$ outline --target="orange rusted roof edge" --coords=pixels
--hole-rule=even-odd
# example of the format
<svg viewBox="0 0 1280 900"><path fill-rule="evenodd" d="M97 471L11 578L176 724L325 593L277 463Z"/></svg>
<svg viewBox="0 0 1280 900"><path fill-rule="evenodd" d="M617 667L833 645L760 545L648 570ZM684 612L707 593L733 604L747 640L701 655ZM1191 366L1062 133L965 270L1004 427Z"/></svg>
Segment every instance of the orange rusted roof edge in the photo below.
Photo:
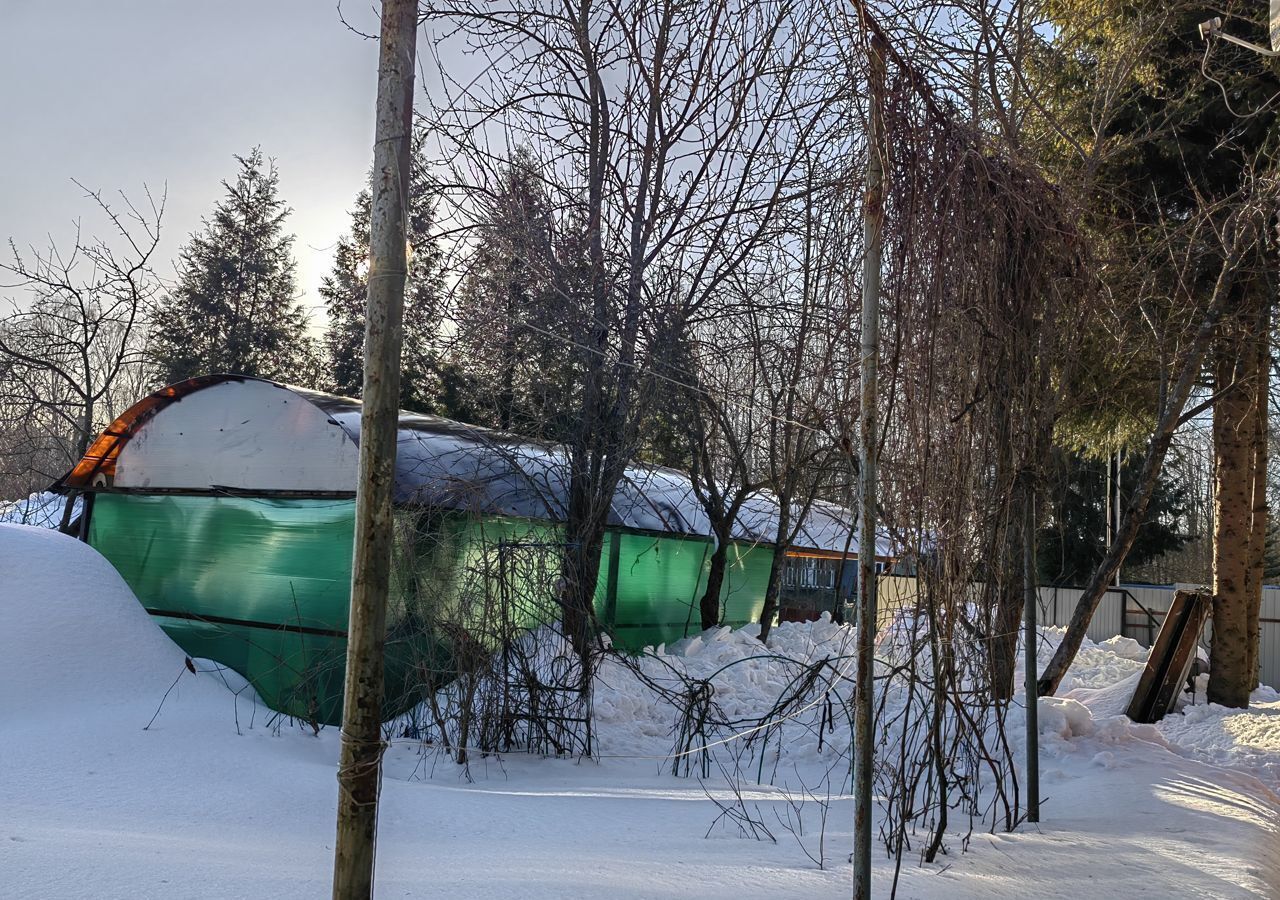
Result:
<svg viewBox="0 0 1280 900"><path fill-rule="evenodd" d="M59 493L90 488L99 474L114 478L117 459L121 450L142 426L164 408L201 389L223 382L253 380L244 376L215 374L195 377L163 388L137 402L109 425L93 442L75 467L51 486L50 490Z"/></svg>

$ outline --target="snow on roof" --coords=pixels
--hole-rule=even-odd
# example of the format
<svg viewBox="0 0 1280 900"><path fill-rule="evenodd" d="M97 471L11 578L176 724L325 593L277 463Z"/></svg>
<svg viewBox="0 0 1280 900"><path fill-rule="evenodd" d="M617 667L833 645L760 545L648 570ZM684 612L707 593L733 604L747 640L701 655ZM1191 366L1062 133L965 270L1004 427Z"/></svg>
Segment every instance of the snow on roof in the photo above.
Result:
<svg viewBox="0 0 1280 900"><path fill-rule="evenodd" d="M85 488L106 482L135 489L221 489L349 492L354 489L355 459L352 447L359 442L361 405L358 400L241 376L213 375L170 386L140 401L108 428L74 469L54 489ZM564 447L429 415L400 412L394 498L400 504L434 505L480 513L564 521L568 514L569 462ZM686 473L637 463L628 466L612 500L608 524L645 531L711 536L710 521ZM793 545L830 552L858 552L851 511L819 500L808 509ZM774 497L759 491L743 505L732 535L737 540L773 543L780 509ZM877 540L877 556L892 553L887 537Z"/></svg>
<svg viewBox="0 0 1280 900"><path fill-rule="evenodd" d="M398 437L395 496L397 503L438 505L479 512L562 520L567 516L569 465L562 447L429 415L401 412ZM615 492L608 524L649 531L711 536L711 522L686 473L664 467L634 464L628 466ZM858 553L854 513L831 502L813 501L792 544L798 547L834 552ZM775 498L762 490L746 499L731 535L738 540L771 544L776 536L779 506ZM358 401L301 389L293 389L323 409L358 443L361 406ZM877 541L877 556L888 556L893 552L889 538L882 534Z"/></svg>

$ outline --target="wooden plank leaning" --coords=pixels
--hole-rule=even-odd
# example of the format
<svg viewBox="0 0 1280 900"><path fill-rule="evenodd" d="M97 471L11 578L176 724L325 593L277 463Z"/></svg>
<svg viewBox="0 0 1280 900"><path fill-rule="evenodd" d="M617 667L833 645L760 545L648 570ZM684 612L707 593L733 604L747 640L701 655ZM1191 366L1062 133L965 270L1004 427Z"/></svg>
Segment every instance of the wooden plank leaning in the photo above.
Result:
<svg viewBox="0 0 1280 900"><path fill-rule="evenodd" d="M1173 709L1195 658L1198 639L1211 612L1212 605L1210 593L1178 590L1157 636L1146 665L1126 713L1134 722L1149 723L1158 721Z"/></svg>

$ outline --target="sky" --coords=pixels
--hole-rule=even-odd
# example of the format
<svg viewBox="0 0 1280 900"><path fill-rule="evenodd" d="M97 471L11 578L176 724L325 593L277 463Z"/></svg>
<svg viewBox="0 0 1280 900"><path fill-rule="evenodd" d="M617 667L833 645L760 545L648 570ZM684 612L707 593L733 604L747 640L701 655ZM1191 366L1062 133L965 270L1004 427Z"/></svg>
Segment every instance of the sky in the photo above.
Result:
<svg viewBox="0 0 1280 900"><path fill-rule="evenodd" d="M371 164L378 44L349 31L340 21L336 0L58 0L0 0L0 242L13 238L20 248L70 242L78 218L86 233L105 233L106 225L72 179L111 196L121 191L141 202L144 186L168 196L156 271L171 280L178 249L222 195L221 181L235 176L235 155L257 146L278 164L281 196L293 211L285 226L297 236L298 286L308 307L319 306L318 285L331 264L334 241L349 227L349 210ZM342 15L367 34L377 32L376 12L369 0L343 0Z"/></svg>

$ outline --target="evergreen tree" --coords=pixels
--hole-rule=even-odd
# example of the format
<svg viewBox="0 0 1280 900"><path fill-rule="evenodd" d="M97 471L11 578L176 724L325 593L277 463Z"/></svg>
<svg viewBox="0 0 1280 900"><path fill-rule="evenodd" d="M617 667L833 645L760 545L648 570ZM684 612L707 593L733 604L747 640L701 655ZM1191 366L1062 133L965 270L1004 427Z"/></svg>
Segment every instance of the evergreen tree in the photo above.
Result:
<svg viewBox="0 0 1280 900"><path fill-rule="evenodd" d="M290 381L305 380L312 348L306 333L307 317L297 295L291 235L284 233L284 222L291 211L278 196L278 172L256 147L246 156L235 156L240 168L234 183L222 182L227 194L180 252L177 286L159 303L147 350L160 376L167 384L201 374L222 372Z"/></svg>
<svg viewBox="0 0 1280 900"><path fill-rule="evenodd" d="M466 405L478 423L535 437L564 441L571 430L577 383L573 342L587 332L577 286L583 277L585 255L575 241L559 234L533 155L521 147L502 170L499 183L480 212L475 241L452 313L456 328L454 354L468 372Z"/></svg>
<svg viewBox="0 0 1280 900"><path fill-rule="evenodd" d="M441 253L433 231L435 208L427 165L421 154L420 138L412 160L408 243L411 251L404 306L400 405L406 409L421 412L451 412L441 397L447 397L450 385L445 384L449 374L442 369L436 348L442 292ZM328 388L345 396L360 397L363 387L363 359L371 205L371 192L365 188L356 197L350 233L339 239L333 268L320 287L330 324L322 340Z"/></svg>
<svg viewBox="0 0 1280 900"><path fill-rule="evenodd" d="M1047 584L1082 585L1105 555L1107 462L1071 453L1059 453L1059 482L1050 493L1051 504L1047 524L1040 530L1037 541L1041 582ZM1125 563L1130 566L1139 566L1164 554L1174 552L1195 536L1185 530L1189 504L1189 490L1162 476L1158 479L1141 526ZM1136 455L1131 455L1121 469L1121 500L1128 501L1126 485L1136 483L1142 460Z"/></svg>
<svg viewBox="0 0 1280 900"><path fill-rule="evenodd" d="M1105 376L1088 386L1102 404L1135 391L1163 401L1168 382L1149 374L1166 372L1166 361L1178 358L1206 312L1199 301L1210 296L1227 298L1208 361L1214 387L1215 498L1213 674L1208 691L1211 701L1245 707L1254 679L1266 516L1265 495L1265 365L1271 285L1258 215L1250 215L1240 231L1226 223L1261 206L1274 191L1276 154L1280 147L1274 98L1280 83L1275 63L1219 40L1206 49L1195 26L1207 16L1202 6L1185 0L1162 4L1054 0L1047 7L1052 20L1052 51L1030 79L1061 114L1052 132L1074 145L1061 180L1088 185L1090 208L1084 217L1101 238L1097 245L1114 260L1103 273L1113 297L1135 297L1132 309L1107 320L1118 324L1112 358L1121 360L1119 384L1111 385L1112 362L1095 369ZM1078 620L1058 649L1041 683L1056 684L1083 632ZM1229 22L1246 22L1249 6L1233 0L1215 9ZM1226 293L1215 292L1215 284L1230 285Z"/></svg>

